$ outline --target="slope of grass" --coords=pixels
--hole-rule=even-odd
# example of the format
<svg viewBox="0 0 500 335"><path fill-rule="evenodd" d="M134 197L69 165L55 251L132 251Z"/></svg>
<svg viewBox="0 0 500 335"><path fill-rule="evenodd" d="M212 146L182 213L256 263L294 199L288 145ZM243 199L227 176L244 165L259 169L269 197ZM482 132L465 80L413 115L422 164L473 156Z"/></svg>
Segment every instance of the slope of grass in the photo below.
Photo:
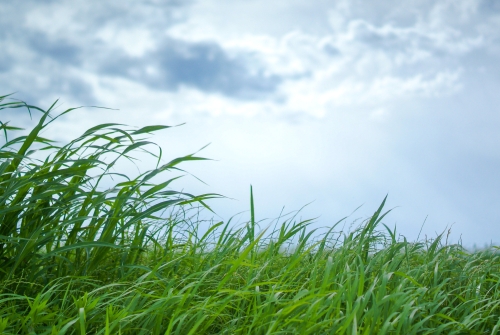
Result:
<svg viewBox="0 0 500 335"><path fill-rule="evenodd" d="M351 231L337 231L338 223L322 236L307 228L312 221L297 221L294 217L282 219L266 230L259 230L255 220L252 194L249 222L240 228L231 222L200 222L197 214L200 209L210 210L205 200L220 197L216 194L193 195L173 190L171 172L179 171L181 163L205 159L191 154L162 164L161 149L155 154L145 136L169 127L153 126L136 129L117 124L105 124L94 127L62 147L40 135L42 130L70 109L52 117L52 107L46 111L20 102L5 102L5 95L0 100L0 112L8 108L27 109L40 120L27 135L13 137L20 129L1 119L0 126L4 139L0 152L0 333L5 334L498 334L500 327L500 261L496 247L478 252L468 252L459 245L447 245L439 235L435 240L411 242L396 239L395 233L382 223L385 198L373 216ZM114 170L115 163L123 159L134 160L132 154L143 149L158 158L158 165L133 179ZM198 230L201 224L210 225L203 235ZM110 178L115 182L110 188L103 186Z"/></svg>

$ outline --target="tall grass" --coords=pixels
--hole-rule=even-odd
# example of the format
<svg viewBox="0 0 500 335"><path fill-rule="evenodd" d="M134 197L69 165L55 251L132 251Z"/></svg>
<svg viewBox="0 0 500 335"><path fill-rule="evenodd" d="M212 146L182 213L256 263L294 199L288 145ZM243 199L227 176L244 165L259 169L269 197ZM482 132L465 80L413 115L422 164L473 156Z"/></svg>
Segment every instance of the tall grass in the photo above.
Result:
<svg viewBox="0 0 500 335"><path fill-rule="evenodd" d="M198 210L211 210L205 201L220 196L216 194L194 195L172 190L173 177L168 174L179 170L180 163L205 159L192 155L176 158L163 165L161 149L157 154L150 149L154 144L143 137L169 127L153 126L136 129L117 124L104 124L92 128L62 147L40 135L42 130L70 109L52 117L53 104L47 111L21 102L2 102L0 110L26 108L40 117L37 125L26 135L12 137L20 129L3 120L0 126L5 138L0 154L0 331L4 334L498 334L500 327L500 261L496 247L471 253L458 245L448 245L441 234L432 240L412 242L396 239L396 233L383 224L385 199L372 216L355 229L343 232L338 221L324 235L308 228L311 220L301 221L292 216L279 219L274 227L261 230L256 222L252 191L250 195L250 221L241 227L229 222L199 222ZM113 171L120 159L133 160L136 150L146 150L159 161L154 168L134 178ZM105 187L110 177L121 180L110 187ZM210 227L203 234L197 229L206 223Z"/></svg>

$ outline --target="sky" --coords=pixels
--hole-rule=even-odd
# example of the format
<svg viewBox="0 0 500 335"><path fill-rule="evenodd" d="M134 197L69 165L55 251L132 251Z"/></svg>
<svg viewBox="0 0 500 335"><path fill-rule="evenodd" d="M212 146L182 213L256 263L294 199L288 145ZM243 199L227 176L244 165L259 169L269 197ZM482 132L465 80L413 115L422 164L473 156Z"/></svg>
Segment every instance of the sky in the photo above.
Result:
<svg viewBox="0 0 500 335"><path fill-rule="evenodd" d="M219 217L226 220L239 212L242 222L248 219L250 184L253 188L257 219L271 219L309 204L298 214L301 219L316 218L313 227L327 227L347 216L346 223L358 222L372 215L387 194L386 209L393 209L383 222L411 241L450 232L449 240L471 248L500 243L500 3L495 0L377 0L373 1L349 0L242 0L52 1L26 0L22 2L2 2L0 9L0 95L15 93L12 97L46 109L59 98L57 111L79 106L105 106L115 110L84 108L69 114L46 131L52 138L68 141L90 127L107 121L139 126L155 124L184 125L166 130L154 137L168 159L192 153L211 143L198 154L214 161L188 163L183 167L206 184L188 175L173 186L194 193L218 192L229 198L209 202ZM28 121L21 111L1 113L0 120L23 125Z"/></svg>

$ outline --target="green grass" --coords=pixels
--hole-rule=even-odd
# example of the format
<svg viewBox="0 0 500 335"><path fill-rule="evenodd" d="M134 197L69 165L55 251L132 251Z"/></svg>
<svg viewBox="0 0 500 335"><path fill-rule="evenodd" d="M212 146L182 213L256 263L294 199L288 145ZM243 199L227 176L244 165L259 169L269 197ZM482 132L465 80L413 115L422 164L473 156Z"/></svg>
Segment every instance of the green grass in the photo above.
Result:
<svg viewBox="0 0 500 335"><path fill-rule="evenodd" d="M500 260L497 247L471 253L459 245L448 245L441 235L432 240L412 242L396 239L396 233L383 224L385 199L373 215L356 228L343 232L338 221L323 235L309 228L311 222L288 217L277 220L275 225L261 231L256 222L251 192L249 221L241 227L229 222L200 222L199 210L210 210L206 200L221 197L216 194L194 195L172 190L182 163L205 159L190 154L164 163L161 150L146 138L153 133L169 127L153 126L136 129L117 124L104 124L89 129L79 137L62 146L41 136L43 130L60 116L72 111L67 110L55 116L51 114L54 104L47 111L21 102L7 102L4 95L0 99L0 113L6 109L27 109L38 122L28 133L14 137L23 130L3 120L0 125L4 140L0 152L0 333L5 334L498 334L500 329ZM158 160L154 168L133 178L114 170L122 159L134 161L133 153L147 152Z"/></svg>

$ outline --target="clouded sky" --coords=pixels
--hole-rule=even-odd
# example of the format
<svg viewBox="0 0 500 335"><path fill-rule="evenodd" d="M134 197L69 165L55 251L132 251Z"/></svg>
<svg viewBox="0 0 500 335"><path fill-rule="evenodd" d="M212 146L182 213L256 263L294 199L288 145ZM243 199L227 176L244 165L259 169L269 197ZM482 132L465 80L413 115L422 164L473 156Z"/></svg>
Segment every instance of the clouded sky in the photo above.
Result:
<svg viewBox="0 0 500 335"><path fill-rule="evenodd" d="M46 108L60 98L59 110L82 105L100 105L120 110L81 109L50 129L54 137L67 140L97 123L116 122L137 125L187 123L154 137L170 158L193 152L211 142L200 154L217 160L184 167L209 185L185 178L176 187L195 192L218 192L236 200L212 201L213 208L223 219L248 209L249 185L253 185L258 219L275 218L284 206L287 212L313 201L301 214L303 218L318 217L316 226L329 226L362 205L347 221L369 217L388 193L387 209L396 207L383 222L414 241L427 217L421 236L433 237L451 226L451 240L461 239L466 246L500 243L500 3L494 0L414 1L253 0L87 1L4 2L0 7L0 94L16 93L13 97ZM8 114L12 124L22 116Z"/></svg>

